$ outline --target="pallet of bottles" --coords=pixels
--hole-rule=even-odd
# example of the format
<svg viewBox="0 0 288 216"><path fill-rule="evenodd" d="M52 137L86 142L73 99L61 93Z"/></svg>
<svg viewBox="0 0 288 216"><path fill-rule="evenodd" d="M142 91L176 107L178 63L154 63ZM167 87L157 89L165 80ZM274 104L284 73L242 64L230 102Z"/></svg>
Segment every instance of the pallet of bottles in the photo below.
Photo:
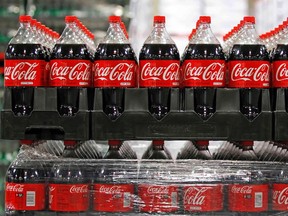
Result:
<svg viewBox="0 0 288 216"><path fill-rule="evenodd" d="M30 158L25 156L25 152L21 152L16 160L7 171L6 180L6 214L28 213L46 215L57 215L61 213L73 213L79 215L107 215L111 214L120 215L145 215L149 214L156 215L160 214L171 215L189 215L193 214L202 215L271 215L282 214L288 210L287 197L288 184L286 163L264 162L234 161L176 160L106 160L50 158L47 156L42 158L33 158L33 153L29 152Z"/></svg>
<svg viewBox="0 0 288 216"><path fill-rule="evenodd" d="M90 114L88 110L88 102L87 89L75 89L74 95L75 99L74 103L77 104L78 111L72 114L69 110L62 107L58 106L58 100L65 98L65 90L59 91L55 88L42 88L26 88L21 92L22 89L12 88L6 88L4 92L4 104L1 113L1 130L2 138L13 140L32 139L30 140L45 139L52 139L56 140L60 139L73 140L85 140L89 139L89 126ZM17 104L18 100L14 100L21 98L21 94L29 95L30 100L25 102L27 106L25 110Z"/></svg>

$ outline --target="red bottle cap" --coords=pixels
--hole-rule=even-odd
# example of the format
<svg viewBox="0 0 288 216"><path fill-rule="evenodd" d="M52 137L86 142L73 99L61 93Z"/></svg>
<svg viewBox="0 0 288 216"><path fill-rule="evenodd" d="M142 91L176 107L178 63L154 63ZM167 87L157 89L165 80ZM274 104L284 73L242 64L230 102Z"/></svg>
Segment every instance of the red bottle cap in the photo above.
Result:
<svg viewBox="0 0 288 216"><path fill-rule="evenodd" d="M19 21L22 22L30 22L32 18L30 17L32 16L26 15L22 15L20 16L19 17Z"/></svg>
<svg viewBox="0 0 288 216"><path fill-rule="evenodd" d="M121 17L119 16L109 16L109 22L112 23L117 23L121 22Z"/></svg>
<svg viewBox="0 0 288 216"><path fill-rule="evenodd" d="M65 20L66 23L77 22L78 18L75 16L67 16L66 15Z"/></svg>
<svg viewBox="0 0 288 216"><path fill-rule="evenodd" d="M253 16L246 16L243 18L244 22L249 22L253 24L255 24L255 17Z"/></svg>
<svg viewBox="0 0 288 216"><path fill-rule="evenodd" d="M35 19L31 19L30 23L32 27L33 26L37 26L37 22L39 22Z"/></svg>
<svg viewBox="0 0 288 216"><path fill-rule="evenodd" d="M67 146L73 146L77 144L77 141L73 140L64 140L64 145Z"/></svg>
<svg viewBox="0 0 288 216"><path fill-rule="evenodd" d="M154 23L165 23L165 16L154 16Z"/></svg>
<svg viewBox="0 0 288 216"><path fill-rule="evenodd" d="M20 140L20 144L23 145L31 145L33 142L33 140Z"/></svg>
<svg viewBox="0 0 288 216"><path fill-rule="evenodd" d="M210 25L211 21L211 17L209 16L200 16L199 19L201 23L209 23Z"/></svg>
<svg viewBox="0 0 288 216"><path fill-rule="evenodd" d="M197 140L196 143L196 145L201 146L208 146L209 145L209 141L207 140Z"/></svg>
<svg viewBox="0 0 288 216"><path fill-rule="evenodd" d="M240 144L242 146L253 146L254 142L252 141L241 141Z"/></svg>
<svg viewBox="0 0 288 216"><path fill-rule="evenodd" d="M154 145L164 145L164 140L153 140L152 143Z"/></svg>
<svg viewBox="0 0 288 216"><path fill-rule="evenodd" d="M117 146L122 144L122 141L120 140L108 140L108 144L110 145Z"/></svg>

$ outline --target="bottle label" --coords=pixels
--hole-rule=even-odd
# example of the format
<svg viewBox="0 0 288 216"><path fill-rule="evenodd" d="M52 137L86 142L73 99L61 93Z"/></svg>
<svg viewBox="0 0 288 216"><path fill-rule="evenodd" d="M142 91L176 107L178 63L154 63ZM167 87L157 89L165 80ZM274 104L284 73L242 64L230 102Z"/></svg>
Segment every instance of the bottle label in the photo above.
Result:
<svg viewBox="0 0 288 216"><path fill-rule="evenodd" d="M4 61L5 66L4 67L4 85L8 87L9 86L43 86L47 83L45 83L44 69L45 65L45 61L43 60L27 59L8 59Z"/></svg>
<svg viewBox="0 0 288 216"><path fill-rule="evenodd" d="M133 60L98 60L94 62L94 87L136 87L136 83L137 63Z"/></svg>
<svg viewBox="0 0 288 216"><path fill-rule="evenodd" d="M228 86L230 87L241 88L269 88L270 82L270 65L269 61L245 61L233 60L228 63L229 75L229 82Z"/></svg>
<svg viewBox="0 0 288 216"><path fill-rule="evenodd" d="M284 87L287 88L288 86L288 61L284 61L286 60L282 61L274 61L272 64L272 86L278 88Z"/></svg>
<svg viewBox="0 0 288 216"><path fill-rule="evenodd" d="M198 185L192 185L184 186L183 191L184 199L183 197L184 205L184 210L194 212L194 211L199 212L220 211L223 209L223 185L219 184L219 185L215 184L215 185L210 184L208 185L201 185L196 184Z"/></svg>
<svg viewBox="0 0 288 216"><path fill-rule="evenodd" d="M226 76L225 75L226 69L224 60L185 60L181 68L182 74L183 79L182 84L184 87L224 87L225 85L225 80Z"/></svg>
<svg viewBox="0 0 288 216"><path fill-rule="evenodd" d="M128 212L133 211L133 204L134 188L133 184L94 184L93 197L93 210L99 212Z"/></svg>
<svg viewBox="0 0 288 216"><path fill-rule="evenodd" d="M139 208L141 212L147 212L151 213L156 212L173 212L178 210L179 208L178 188L177 186L167 185L157 185L142 184L138 185L138 193L140 200Z"/></svg>
<svg viewBox="0 0 288 216"><path fill-rule="evenodd" d="M74 212L87 211L89 206L89 197L88 184L49 184L49 209L53 211L61 211Z"/></svg>
<svg viewBox="0 0 288 216"><path fill-rule="evenodd" d="M287 211L288 209L288 184L273 184L272 187L272 209L278 211Z"/></svg>
<svg viewBox="0 0 288 216"><path fill-rule="evenodd" d="M228 190L229 190L228 195L229 210L233 211L244 212L258 212L267 211L268 209L268 184L250 185L252 184L231 184L233 185L229 185Z"/></svg>
<svg viewBox="0 0 288 216"><path fill-rule="evenodd" d="M45 184L29 184L23 183L25 184L17 183L8 183L7 181L5 191L5 205L7 209L12 210L20 211L21 210L33 211L34 210L44 210L45 206Z"/></svg>
<svg viewBox="0 0 288 216"><path fill-rule="evenodd" d="M180 81L180 61L178 60L140 60L139 67L140 65L140 69L139 86L142 87L179 87Z"/></svg>
<svg viewBox="0 0 288 216"><path fill-rule="evenodd" d="M90 87L91 85L91 64L89 60L79 59L75 60L75 59L54 59L50 61L50 70L49 85L51 86L80 87Z"/></svg>

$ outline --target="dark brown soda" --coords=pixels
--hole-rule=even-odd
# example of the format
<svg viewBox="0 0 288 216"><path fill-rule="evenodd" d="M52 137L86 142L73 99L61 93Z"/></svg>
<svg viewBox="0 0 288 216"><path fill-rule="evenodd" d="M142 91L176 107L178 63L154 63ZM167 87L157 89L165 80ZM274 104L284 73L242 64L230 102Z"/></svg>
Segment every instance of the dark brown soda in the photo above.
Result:
<svg viewBox="0 0 288 216"><path fill-rule="evenodd" d="M170 89L172 88L164 87L150 87L148 90L148 94L149 100L148 98L149 110L150 112L156 119L161 120L170 110ZM144 60L179 60L180 62L180 58L178 50L175 44L144 44L140 52L139 61Z"/></svg>

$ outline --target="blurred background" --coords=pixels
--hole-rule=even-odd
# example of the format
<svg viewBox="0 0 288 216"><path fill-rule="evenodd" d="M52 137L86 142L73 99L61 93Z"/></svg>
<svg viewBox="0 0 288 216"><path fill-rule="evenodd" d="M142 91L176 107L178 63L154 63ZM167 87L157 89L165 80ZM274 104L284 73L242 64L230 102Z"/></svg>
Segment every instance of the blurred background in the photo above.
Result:
<svg viewBox="0 0 288 216"><path fill-rule="evenodd" d="M181 54L188 41L188 36L200 15L207 15L211 16L212 20L211 26L214 33L222 44L222 37L246 15L252 15L256 17L256 27L259 34L261 34L272 29L286 19L288 14L288 0L238 0L233 2L225 0L150 0L55 0L1 0L0 3L0 92L0 107L3 103L3 78L4 52L9 41L16 32L18 28L18 15L27 14L32 16L47 26L61 34L64 27L64 17L67 15L76 15L94 33L97 43L103 38L108 27L108 16L113 15L121 16L128 29L131 43L137 55L145 39L149 34L152 29L152 21L154 15L165 15L167 29L176 43ZM5 172L9 164L13 159L17 153L19 145L17 141L0 140L0 215L4 215L4 192L3 194Z"/></svg>

